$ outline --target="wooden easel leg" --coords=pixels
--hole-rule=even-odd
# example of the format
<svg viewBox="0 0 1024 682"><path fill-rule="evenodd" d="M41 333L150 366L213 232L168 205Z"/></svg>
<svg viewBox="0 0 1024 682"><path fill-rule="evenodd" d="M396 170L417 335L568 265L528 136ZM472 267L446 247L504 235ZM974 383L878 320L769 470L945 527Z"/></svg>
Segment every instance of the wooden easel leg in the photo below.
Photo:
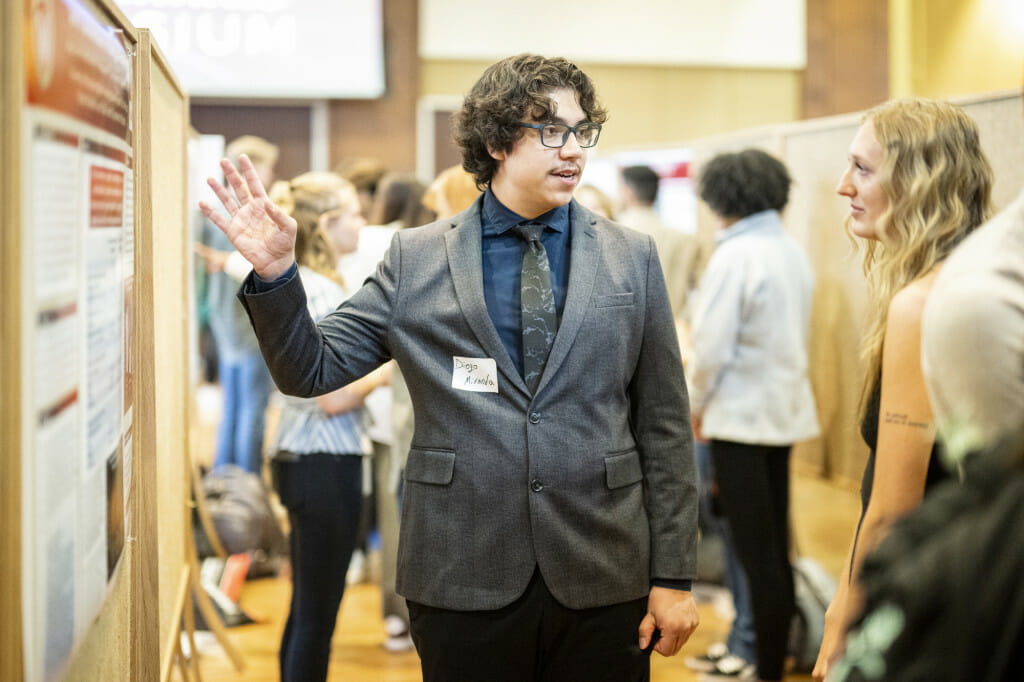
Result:
<svg viewBox="0 0 1024 682"><path fill-rule="evenodd" d="M194 605L191 592L187 590L183 614L185 631L188 639L189 647L191 654L189 658L189 665L192 670L192 676L197 682L201 682L201 676L199 662L199 652L197 648L194 635L195 629L195 620L193 611Z"/></svg>

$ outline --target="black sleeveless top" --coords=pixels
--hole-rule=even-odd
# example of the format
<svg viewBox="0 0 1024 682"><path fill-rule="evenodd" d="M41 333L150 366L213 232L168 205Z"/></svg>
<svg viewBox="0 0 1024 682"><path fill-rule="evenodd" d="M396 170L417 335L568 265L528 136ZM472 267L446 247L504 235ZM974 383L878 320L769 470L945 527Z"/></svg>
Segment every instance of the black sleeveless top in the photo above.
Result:
<svg viewBox="0 0 1024 682"><path fill-rule="evenodd" d="M880 390L881 380L880 375L874 383L866 408L865 416L861 424L861 435L870 449L862 480L861 489L862 508L855 535L853 550L855 554L867 506L871 496L874 472L880 413ZM939 446L936 440L930 453L925 485L925 495L934 487L952 477L951 473L945 468L940 459Z"/></svg>
<svg viewBox="0 0 1024 682"><path fill-rule="evenodd" d="M865 416L861 424L861 435L870 450L861 484L862 520L871 495L874 472L880 414L880 377L875 382L868 400ZM951 478L951 474L941 462L938 441L933 444L930 455L925 485L925 495L934 486Z"/></svg>

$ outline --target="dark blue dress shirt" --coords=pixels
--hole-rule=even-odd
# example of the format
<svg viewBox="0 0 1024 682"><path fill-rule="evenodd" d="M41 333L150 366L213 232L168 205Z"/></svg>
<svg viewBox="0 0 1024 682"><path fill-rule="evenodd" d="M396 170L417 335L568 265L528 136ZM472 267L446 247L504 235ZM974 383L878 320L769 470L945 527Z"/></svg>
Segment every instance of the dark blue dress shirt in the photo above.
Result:
<svg viewBox="0 0 1024 682"><path fill-rule="evenodd" d="M489 188L484 194L481 215L482 237L482 269L483 289L488 313L505 347L519 371L523 374L521 306L520 301L522 259L528 244L511 229L525 222L537 222L547 225L541 237L550 265L555 304L559 322L563 311L569 274L570 208L568 204L556 208L532 220L525 219L504 206Z"/></svg>

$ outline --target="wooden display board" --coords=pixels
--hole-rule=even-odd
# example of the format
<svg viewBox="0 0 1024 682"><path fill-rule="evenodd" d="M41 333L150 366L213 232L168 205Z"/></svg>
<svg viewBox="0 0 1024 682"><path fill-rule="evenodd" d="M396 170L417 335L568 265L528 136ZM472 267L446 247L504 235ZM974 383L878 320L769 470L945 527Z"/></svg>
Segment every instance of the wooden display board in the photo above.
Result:
<svg viewBox="0 0 1024 682"><path fill-rule="evenodd" d="M187 443L187 289L189 258L185 191L188 100L146 31L135 30L111 0L11 0L0 7L3 82L0 190L2 199L0 406L0 503L2 507L0 579L0 680L157 680L164 653L176 647L187 581L188 468Z"/></svg>

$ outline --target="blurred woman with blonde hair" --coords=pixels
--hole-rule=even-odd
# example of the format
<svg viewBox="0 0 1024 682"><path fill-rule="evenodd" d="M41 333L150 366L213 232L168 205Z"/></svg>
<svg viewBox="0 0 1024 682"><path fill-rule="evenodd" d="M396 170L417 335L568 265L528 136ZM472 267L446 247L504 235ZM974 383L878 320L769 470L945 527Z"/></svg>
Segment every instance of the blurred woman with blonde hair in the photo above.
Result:
<svg viewBox="0 0 1024 682"><path fill-rule="evenodd" d="M862 484L862 513L836 594L826 614L826 628L814 674L815 680L824 680L831 660L842 651L846 626L860 609L857 581L864 558L884 537L894 521L919 505L927 490L949 476L938 458L934 421L921 366L921 313L943 261L966 236L987 219L991 211L992 168L981 147L977 125L960 107L947 103L921 98L888 102L867 112L850 148L848 166L838 183L837 192L851 201L846 227L853 240L864 245L863 269L868 282L870 298L868 327L861 350L867 368L860 399L861 433L870 450Z"/></svg>
<svg viewBox="0 0 1024 682"><path fill-rule="evenodd" d="M326 680L331 640L345 585L346 571L358 535L361 508L362 456L366 454L362 407L366 395L389 380L384 367L347 386L317 398L286 397L278 428L272 467L274 485L289 514L293 590L279 656L282 682ZM356 250L359 230L364 224L355 187L334 173L308 172L288 182L275 183L268 196L296 222L297 233L295 247L298 272L306 292L308 310L315 321L328 314L352 293L336 268L339 255Z"/></svg>
<svg viewBox="0 0 1024 682"><path fill-rule="evenodd" d="M454 216L469 207L481 193L473 176L460 165L456 165L446 169L439 174L426 190L422 200L423 205L434 212L439 220Z"/></svg>

